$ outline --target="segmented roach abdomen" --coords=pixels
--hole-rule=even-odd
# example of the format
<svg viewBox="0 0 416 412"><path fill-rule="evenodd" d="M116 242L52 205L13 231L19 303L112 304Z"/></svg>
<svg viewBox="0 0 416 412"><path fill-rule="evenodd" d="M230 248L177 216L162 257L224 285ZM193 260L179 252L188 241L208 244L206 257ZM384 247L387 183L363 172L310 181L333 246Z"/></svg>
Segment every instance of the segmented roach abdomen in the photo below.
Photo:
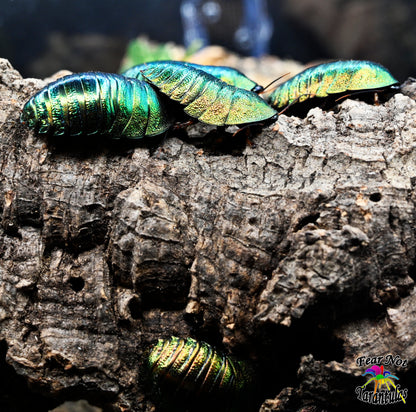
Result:
<svg viewBox="0 0 416 412"><path fill-rule="evenodd" d="M252 383L249 368L245 363L219 352L205 342L199 342L190 338L185 339L174 337L168 339L160 339L151 349L146 363L146 367L152 383L152 391L156 402L164 406L166 402L177 410L202 410L231 411L244 410L240 402L248 392Z"/></svg>
<svg viewBox="0 0 416 412"><path fill-rule="evenodd" d="M263 99L253 92L229 85L204 71L179 62L169 61L152 65L145 65L144 69L140 71L141 75L161 92L184 106L184 113L204 123L218 126L231 125L238 125L263 122L275 118L277 112L268 105Z"/></svg>
<svg viewBox="0 0 416 412"><path fill-rule="evenodd" d="M66 76L48 85L37 93L25 104L20 121L41 134L46 133L52 135L108 135L114 137L138 138L160 134L167 130L172 123L164 103L157 93L148 83L118 75L99 72L88 72Z"/></svg>
<svg viewBox="0 0 416 412"><path fill-rule="evenodd" d="M300 102L317 97L325 97L346 92L352 92L376 90L382 90L397 85L398 82L387 69L376 63L368 61L352 60L348 61L336 61L311 67L298 74L277 87L267 100L271 106L277 109L281 109L291 104Z"/></svg>
<svg viewBox="0 0 416 412"><path fill-rule="evenodd" d="M152 61L154 62L145 63L135 66L122 73L124 76L136 78L143 81L143 77L141 73L142 70L151 66L155 66L166 63L173 62L198 69L210 74L218 79L219 79L230 85L244 89L253 91L257 93L263 91L263 87L249 78L237 69L226 66L202 65L194 63L169 61Z"/></svg>

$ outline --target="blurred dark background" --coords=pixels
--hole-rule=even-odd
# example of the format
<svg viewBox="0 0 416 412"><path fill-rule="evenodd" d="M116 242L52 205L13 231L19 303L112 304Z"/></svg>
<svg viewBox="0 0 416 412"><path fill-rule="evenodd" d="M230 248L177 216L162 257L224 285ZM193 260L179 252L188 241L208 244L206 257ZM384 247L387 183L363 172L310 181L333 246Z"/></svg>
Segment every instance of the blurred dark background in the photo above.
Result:
<svg viewBox="0 0 416 412"><path fill-rule="evenodd" d="M196 30L204 43L218 44L244 55L259 55L265 52L284 58L290 58L305 63L315 60L342 58L367 59L381 63L387 67L401 80L411 75L416 76L416 2L412 0L263 0L92 0L0 0L0 56L7 58L24 76L45 77L61 69L68 69L73 71L100 70L114 72L118 70L128 42L140 35L147 35L150 39L161 42L172 41L179 44L189 43Z"/></svg>

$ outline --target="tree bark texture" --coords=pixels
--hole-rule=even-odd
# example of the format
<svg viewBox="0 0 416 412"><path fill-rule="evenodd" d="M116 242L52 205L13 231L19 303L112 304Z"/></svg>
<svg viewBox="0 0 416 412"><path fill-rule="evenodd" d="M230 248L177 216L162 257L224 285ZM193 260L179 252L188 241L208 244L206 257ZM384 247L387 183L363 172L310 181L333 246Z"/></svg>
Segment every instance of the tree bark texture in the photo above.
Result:
<svg viewBox="0 0 416 412"><path fill-rule="evenodd" d="M305 119L281 115L276 123L251 137L251 145L230 134L219 144L216 133L199 124L189 129L189 139L183 130L173 130L167 138L133 142L92 138L45 138L34 135L19 123L20 110L27 99L46 84L43 80L23 79L6 60L0 60L0 213L0 340L7 376L29 385L29 392L45 398L48 405L68 399L85 399L107 410L151 411L154 407L143 389L140 365L145 351L157 338L174 335L204 340L255 365L259 402L255 410L274 411L359 409L354 387L366 383L356 359L361 356L399 355L408 364L392 369L409 392L408 405L416 394L416 329L415 266L416 107L412 80L405 89L380 106L345 99L335 111L310 110Z"/></svg>

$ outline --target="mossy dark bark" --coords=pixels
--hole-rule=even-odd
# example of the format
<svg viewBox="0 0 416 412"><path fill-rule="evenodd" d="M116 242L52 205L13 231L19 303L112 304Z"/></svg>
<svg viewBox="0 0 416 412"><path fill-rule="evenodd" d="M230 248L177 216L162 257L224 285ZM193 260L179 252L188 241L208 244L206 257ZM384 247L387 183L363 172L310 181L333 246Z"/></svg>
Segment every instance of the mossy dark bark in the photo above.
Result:
<svg viewBox="0 0 416 412"><path fill-rule="evenodd" d="M102 139L45 138L34 135L19 123L20 110L26 100L44 85L42 81L22 78L5 60L0 60L0 213L0 335L7 363L34 391L54 400L80 398L112 410L151 411L152 405L143 392L140 364L143 353L157 338L174 335L205 340L228 352L251 361L257 371L259 407L263 411L290 411L314 405L321 409L358 408L354 388L363 384L362 369L355 362L357 356L395 354L408 361L406 367L391 368L409 390L408 406L415 391L416 343L415 254L416 102L400 92L380 107L346 99L335 112L312 109L305 119L281 115L277 123L263 130L246 147L235 137L224 145L214 139L202 144L183 138L184 131L174 131L164 140L127 143ZM206 127L196 126L188 133L202 137Z"/></svg>

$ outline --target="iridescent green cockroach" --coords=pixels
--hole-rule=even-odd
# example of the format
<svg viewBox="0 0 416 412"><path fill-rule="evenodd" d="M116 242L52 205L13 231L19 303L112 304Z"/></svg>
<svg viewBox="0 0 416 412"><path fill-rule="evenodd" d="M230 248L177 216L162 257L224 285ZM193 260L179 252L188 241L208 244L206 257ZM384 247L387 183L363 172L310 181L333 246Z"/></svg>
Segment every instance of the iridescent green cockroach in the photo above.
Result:
<svg viewBox="0 0 416 412"><path fill-rule="evenodd" d="M398 82L389 72L386 68L376 63L368 61L351 60L349 61L337 61L310 67L297 75L278 86L269 97L268 101L271 106L279 110L294 103L301 102L316 97L321 97L348 92L379 91L389 88L397 88Z"/></svg>
<svg viewBox="0 0 416 412"><path fill-rule="evenodd" d="M191 117L195 118L204 123L218 126L231 125L241 125L276 120L277 112L266 103L263 99L253 92L232 86L197 68L186 65L181 62L167 61L159 64L145 66L141 73L146 80L171 99L184 105L184 112Z"/></svg>
<svg viewBox="0 0 416 412"><path fill-rule="evenodd" d="M169 403L169 410L210 411L214 410L229 411L240 411L244 409L240 403L249 392L252 382L251 372L247 364L217 351L205 342L199 342L191 338L184 339L175 337L168 339L160 339L151 349L145 363L145 370L149 374L153 398L157 404Z"/></svg>
<svg viewBox="0 0 416 412"><path fill-rule="evenodd" d="M21 122L35 129L36 133L55 135L68 135L72 136L101 134L115 137L139 138L161 134L169 128L172 123L168 116L168 112L159 95L148 83L118 75L98 72L88 72L66 76L48 85L36 94L25 104L21 117Z"/></svg>
<svg viewBox="0 0 416 412"><path fill-rule="evenodd" d="M201 65L193 63L176 61L176 63L182 64L186 66L195 68L204 71L232 86L238 87L246 90L250 90L256 93L261 93L264 89L263 87L247 77L243 73L236 69L226 66ZM155 61L138 65L131 68L122 73L125 77L132 77L143 81L143 77L141 71L147 67L169 62L173 61Z"/></svg>

